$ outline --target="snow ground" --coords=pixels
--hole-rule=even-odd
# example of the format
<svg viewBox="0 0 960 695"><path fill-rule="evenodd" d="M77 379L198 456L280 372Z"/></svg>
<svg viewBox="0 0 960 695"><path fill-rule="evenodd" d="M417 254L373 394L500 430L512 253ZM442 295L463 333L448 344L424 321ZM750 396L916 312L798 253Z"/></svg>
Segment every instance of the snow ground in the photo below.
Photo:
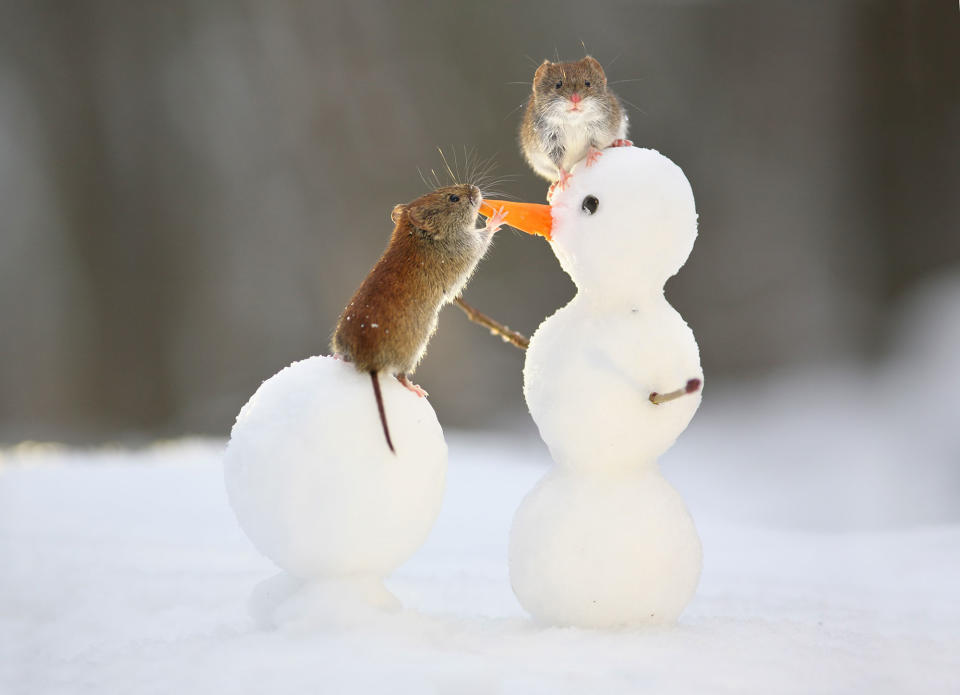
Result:
<svg viewBox="0 0 960 695"><path fill-rule="evenodd" d="M711 495L730 496L737 482L694 488L692 470L673 477L690 501L705 547L705 570L697 596L676 628L607 632L537 627L524 615L510 591L505 549L513 510L545 469L546 453L535 439L505 440L451 435L451 460L444 508L427 544L387 582L407 610L349 630L259 631L244 607L253 585L276 572L242 535L225 499L220 462L222 442L175 441L137 452L118 450L74 451L45 447L9 449L0 461L0 692L11 695L42 693L294 692L529 693L957 692L960 687L960 523L852 531L778 527L773 521L731 522L696 501ZM665 468L693 469L692 448L707 459L707 431L665 463Z"/></svg>
<svg viewBox="0 0 960 695"><path fill-rule="evenodd" d="M224 442L183 440L139 450L105 449L82 451L27 445L0 451L0 694L95 693L555 693L958 693L960 687L960 374L955 366L960 334L960 277L959 273L937 282L908 307L889 358L871 369L849 367L787 375L733 388L706 382L703 405L686 433L662 460L662 469L687 501L703 540L705 568L697 595L675 628L607 632L537 627L523 614L510 589L506 560L510 520L521 499L547 468L547 453L536 436L467 436L448 432L450 463L443 509L428 541L387 583L407 609L345 630L259 631L246 612L252 586L276 573L243 536L227 504L220 460Z"/></svg>

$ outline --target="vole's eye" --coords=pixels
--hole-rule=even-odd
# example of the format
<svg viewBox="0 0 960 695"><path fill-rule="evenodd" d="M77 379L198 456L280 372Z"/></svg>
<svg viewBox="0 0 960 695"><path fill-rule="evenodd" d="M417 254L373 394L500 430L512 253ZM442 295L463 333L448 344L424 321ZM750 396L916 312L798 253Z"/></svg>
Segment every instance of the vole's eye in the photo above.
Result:
<svg viewBox="0 0 960 695"><path fill-rule="evenodd" d="M562 87L562 81L558 81L555 86L558 90L559 89Z"/></svg>
<svg viewBox="0 0 960 695"><path fill-rule="evenodd" d="M599 204L598 200L594 195L589 195L584 198L581 205L582 210L589 215L592 215L597 211Z"/></svg>
<svg viewBox="0 0 960 695"><path fill-rule="evenodd" d="M452 202L457 202L461 199L458 195L454 194L450 194L449 197L449 201Z"/></svg>
<svg viewBox="0 0 960 695"><path fill-rule="evenodd" d="M586 87L589 87L591 84L589 80L588 80L584 83Z"/></svg>

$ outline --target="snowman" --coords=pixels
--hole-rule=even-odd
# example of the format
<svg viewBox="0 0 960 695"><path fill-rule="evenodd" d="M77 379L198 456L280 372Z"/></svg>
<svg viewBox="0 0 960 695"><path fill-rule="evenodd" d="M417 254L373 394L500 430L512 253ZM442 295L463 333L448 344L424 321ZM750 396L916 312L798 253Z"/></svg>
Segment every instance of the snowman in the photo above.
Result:
<svg viewBox="0 0 960 695"><path fill-rule="evenodd" d="M432 406L393 379L383 379L381 385L384 408L390 415L396 455L385 446L369 377L342 360L318 356L294 363L264 382L239 413L223 460L228 498L241 526L256 548L283 571L255 587L250 603L251 614L262 627L302 628L355 625L400 608L400 602L384 587L384 578L414 553L425 540L442 504L448 449Z"/></svg>
<svg viewBox="0 0 960 695"><path fill-rule="evenodd" d="M524 371L524 393L531 414L556 464L526 497L515 515L510 538L509 561L512 587L522 606L536 619L547 624L600 628L674 622L695 593L702 566L701 546L695 526L680 496L660 473L657 461L687 426L700 402L701 371L698 348L690 328L664 298L663 285L685 262L695 241L697 218L691 188L681 169L654 150L625 147L607 149L593 165L579 164L566 188L555 195L551 206L486 201L507 208L511 226L547 237L559 262L578 287L575 298L542 323L530 340Z"/></svg>

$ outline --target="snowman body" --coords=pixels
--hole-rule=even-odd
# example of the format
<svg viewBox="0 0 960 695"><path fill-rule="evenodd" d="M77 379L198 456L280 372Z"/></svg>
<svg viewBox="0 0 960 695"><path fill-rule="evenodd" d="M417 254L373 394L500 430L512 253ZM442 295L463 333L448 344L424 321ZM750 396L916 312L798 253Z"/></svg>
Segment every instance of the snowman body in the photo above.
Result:
<svg viewBox="0 0 960 695"><path fill-rule="evenodd" d="M544 322L531 339L524 371L524 393L529 410L555 463L562 467L586 472L641 467L649 464L670 447L690 421L701 400L699 391L662 407L649 402L650 392L666 393L701 375L698 349L691 330L660 293L619 306L597 307L578 294L569 304Z"/></svg>
<svg viewBox="0 0 960 695"><path fill-rule="evenodd" d="M699 391L657 406L648 399L651 392L669 392L702 375L697 344L689 327L663 297L663 284L686 261L696 235L696 215L688 182L678 167L657 152L635 148L606 149L599 161L588 169L579 164L570 186L554 198L552 248L579 289L569 304L544 321L530 341L524 372L524 392L530 412L556 464L522 503L515 516L510 538L510 572L513 589L524 608L542 623L588 627L608 627L673 622L692 598L701 572L702 550L695 526L681 498L661 474L656 461L687 426L700 403Z"/></svg>

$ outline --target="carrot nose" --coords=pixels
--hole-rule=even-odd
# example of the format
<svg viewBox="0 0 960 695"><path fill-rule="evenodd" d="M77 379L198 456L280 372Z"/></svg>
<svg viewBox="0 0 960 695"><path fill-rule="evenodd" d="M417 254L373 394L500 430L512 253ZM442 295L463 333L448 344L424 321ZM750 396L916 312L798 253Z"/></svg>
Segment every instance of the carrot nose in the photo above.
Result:
<svg viewBox="0 0 960 695"><path fill-rule="evenodd" d="M541 204L525 203L489 199L485 199L481 204L479 212L488 218L502 207L507 213L505 223L528 234L540 235L549 240L551 239L552 220L552 210L550 206Z"/></svg>

